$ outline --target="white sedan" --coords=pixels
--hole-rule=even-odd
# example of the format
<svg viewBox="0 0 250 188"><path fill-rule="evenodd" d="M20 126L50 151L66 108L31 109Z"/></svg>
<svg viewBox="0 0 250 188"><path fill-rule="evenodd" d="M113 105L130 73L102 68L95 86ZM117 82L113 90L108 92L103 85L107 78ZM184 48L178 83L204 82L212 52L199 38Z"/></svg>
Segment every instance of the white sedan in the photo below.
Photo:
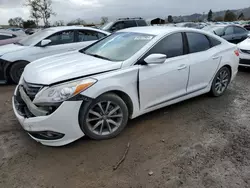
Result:
<svg viewBox="0 0 250 188"><path fill-rule="evenodd" d="M164 27L136 27L119 31L81 50L53 56L41 59L30 64L26 67L14 94L13 101L13 108L16 116L22 126L33 139L45 145L54 146L65 145L78 139L85 135L93 139L99 140L112 138L120 134L127 124L128 118L132 119L149 112L202 94L210 92L214 97L223 95L229 84L235 77L238 71L239 55L236 45L230 43L214 34L199 30L186 28Z"/></svg>
<svg viewBox="0 0 250 188"><path fill-rule="evenodd" d="M110 34L110 33L100 30L92 28L76 26L67 26L63 27L57 27L45 29L38 32L20 41L13 44L5 45L0 47L0 81L3 82L12 81L17 84L19 80L25 66L31 62L44 57L57 54L75 50L80 49L87 46L100 39Z"/></svg>
<svg viewBox="0 0 250 188"><path fill-rule="evenodd" d="M238 65L246 67L250 67L250 34L249 32L248 38L242 42L238 44L238 46L240 54L240 64Z"/></svg>

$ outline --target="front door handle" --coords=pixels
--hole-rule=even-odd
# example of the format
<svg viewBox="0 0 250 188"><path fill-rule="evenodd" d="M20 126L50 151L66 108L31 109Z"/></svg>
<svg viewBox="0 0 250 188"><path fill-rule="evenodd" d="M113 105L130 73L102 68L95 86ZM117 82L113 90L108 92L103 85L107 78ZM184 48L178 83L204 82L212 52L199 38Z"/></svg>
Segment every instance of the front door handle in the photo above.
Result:
<svg viewBox="0 0 250 188"><path fill-rule="evenodd" d="M178 69L179 70L181 70L187 68L187 65L183 64L179 66Z"/></svg>
<svg viewBox="0 0 250 188"><path fill-rule="evenodd" d="M211 58L214 60L219 59L221 57L219 56L215 56Z"/></svg>

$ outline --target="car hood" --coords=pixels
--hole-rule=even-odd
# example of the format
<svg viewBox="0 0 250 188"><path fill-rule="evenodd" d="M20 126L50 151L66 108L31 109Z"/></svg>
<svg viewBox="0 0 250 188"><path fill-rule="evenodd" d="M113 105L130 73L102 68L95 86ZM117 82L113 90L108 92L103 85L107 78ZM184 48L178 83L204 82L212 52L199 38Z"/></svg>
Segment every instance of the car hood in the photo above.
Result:
<svg viewBox="0 0 250 188"><path fill-rule="evenodd" d="M246 39L240 43L238 44L238 48L245 50L250 50L250 38L248 38Z"/></svg>
<svg viewBox="0 0 250 188"><path fill-rule="evenodd" d="M56 55L40 59L31 63L27 65L24 71L23 76L24 80L29 83L47 85L72 79L100 73L117 69L121 68L122 62L114 62L97 58L92 56L86 55L77 51L73 51L75 52L70 52Z"/></svg>
<svg viewBox="0 0 250 188"><path fill-rule="evenodd" d="M13 52L22 50L28 48L28 46L24 46L13 44L10 44L2 46L0 48L0 56L4 55L4 54Z"/></svg>

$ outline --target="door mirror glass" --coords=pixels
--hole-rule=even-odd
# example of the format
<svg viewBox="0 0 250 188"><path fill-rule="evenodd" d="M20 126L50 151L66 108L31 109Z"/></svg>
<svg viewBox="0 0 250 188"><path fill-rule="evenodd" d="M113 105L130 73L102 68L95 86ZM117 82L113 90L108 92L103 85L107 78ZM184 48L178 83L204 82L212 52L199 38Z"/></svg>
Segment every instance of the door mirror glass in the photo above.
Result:
<svg viewBox="0 0 250 188"><path fill-rule="evenodd" d="M44 47L51 43L52 41L48 39L45 39L41 41L41 46Z"/></svg>
<svg viewBox="0 0 250 188"><path fill-rule="evenodd" d="M161 64L165 62L167 57L165 54L152 54L148 56L143 60L148 64Z"/></svg>

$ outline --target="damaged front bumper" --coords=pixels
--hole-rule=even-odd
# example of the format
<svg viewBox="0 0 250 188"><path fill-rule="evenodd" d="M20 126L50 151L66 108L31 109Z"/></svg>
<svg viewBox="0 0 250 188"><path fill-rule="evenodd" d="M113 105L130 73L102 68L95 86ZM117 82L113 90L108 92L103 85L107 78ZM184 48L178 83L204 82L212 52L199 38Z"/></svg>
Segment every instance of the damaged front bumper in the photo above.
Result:
<svg viewBox="0 0 250 188"><path fill-rule="evenodd" d="M18 85L16 89L14 97L12 99L12 103L14 112L18 120L22 126L24 130L28 132L31 137L38 142L42 143L43 145L54 146L60 146L65 145L74 141L85 135L80 128L78 117L79 111L83 101L65 101L53 111L49 111L49 109L44 109L43 107L39 107L35 105L26 93L22 86Z"/></svg>

